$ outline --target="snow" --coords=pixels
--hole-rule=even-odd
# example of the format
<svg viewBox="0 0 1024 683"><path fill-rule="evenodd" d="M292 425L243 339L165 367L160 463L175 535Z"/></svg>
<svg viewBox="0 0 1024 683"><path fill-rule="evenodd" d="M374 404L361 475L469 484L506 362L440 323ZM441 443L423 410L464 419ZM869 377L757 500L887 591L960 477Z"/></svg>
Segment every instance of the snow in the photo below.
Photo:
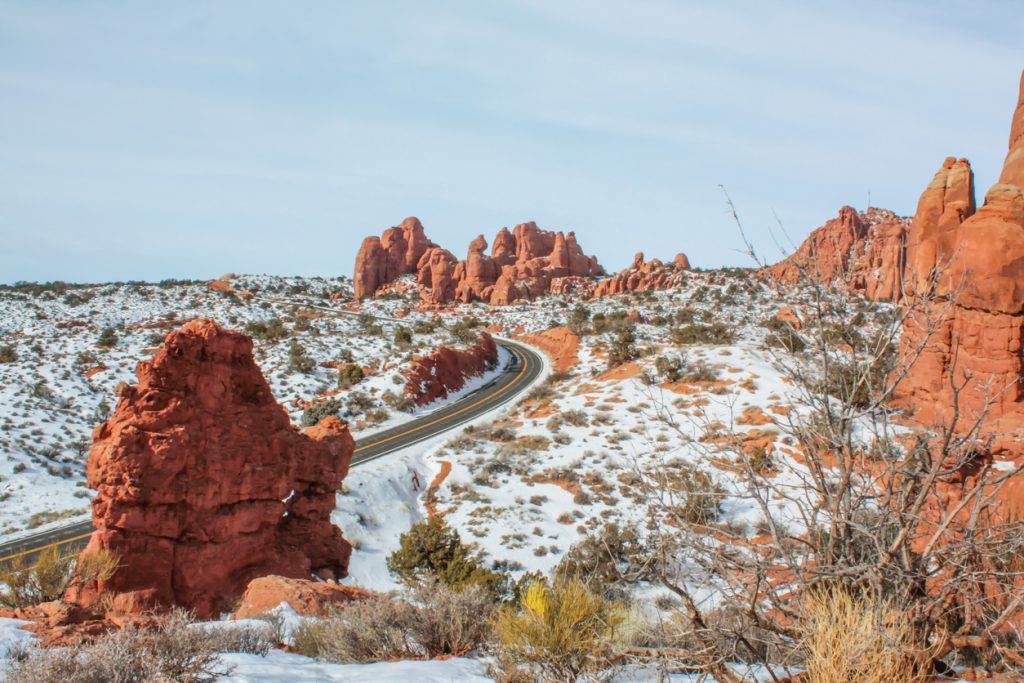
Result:
<svg viewBox="0 0 1024 683"><path fill-rule="evenodd" d="M30 646L37 638L29 632L22 629L21 627L30 623L22 620L7 618L0 618L0 667L2 667L3 663L13 651Z"/></svg>
<svg viewBox="0 0 1024 683"><path fill-rule="evenodd" d="M343 665L320 662L298 655L276 650L264 657L246 654L227 654L222 656L222 661L234 668L233 674L219 679L225 683L277 683L283 681L294 683L324 683L335 681L350 683L368 682L379 683L412 683L491 682L491 678L485 675L486 665L478 660L456 658L440 661L406 661Z"/></svg>

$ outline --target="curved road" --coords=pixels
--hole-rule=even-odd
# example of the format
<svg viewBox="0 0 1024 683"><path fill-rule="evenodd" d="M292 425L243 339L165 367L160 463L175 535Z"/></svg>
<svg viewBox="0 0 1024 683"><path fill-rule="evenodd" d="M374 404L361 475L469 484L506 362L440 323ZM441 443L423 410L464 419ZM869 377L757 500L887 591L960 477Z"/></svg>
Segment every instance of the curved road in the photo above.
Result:
<svg viewBox="0 0 1024 683"><path fill-rule="evenodd" d="M505 340L496 340L497 344L507 350L511 357L501 373L487 384L458 400L423 416L392 428L371 434L357 441L352 461L353 467L405 448L458 427L512 400L528 388L543 370L543 362L537 353L527 346ZM91 522L87 520L53 529L5 543L0 543L0 564L22 557L31 558L40 552L54 546L62 546L72 549L84 546L93 529Z"/></svg>

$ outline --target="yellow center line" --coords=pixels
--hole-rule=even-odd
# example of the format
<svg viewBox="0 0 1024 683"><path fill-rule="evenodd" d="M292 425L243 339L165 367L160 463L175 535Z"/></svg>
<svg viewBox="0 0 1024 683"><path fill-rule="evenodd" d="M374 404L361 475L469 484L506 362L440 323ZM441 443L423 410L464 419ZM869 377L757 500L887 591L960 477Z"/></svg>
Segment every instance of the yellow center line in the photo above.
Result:
<svg viewBox="0 0 1024 683"><path fill-rule="evenodd" d="M25 550L2 558L0 558L0 562L6 562L32 553L44 551L52 547L63 545L87 538L92 535L91 531L82 535L55 542L42 546Z"/></svg>
<svg viewBox="0 0 1024 683"><path fill-rule="evenodd" d="M499 390L459 410L417 427L370 444L355 449L354 453L383 444L419 431L452 418L468 411L500 395L517 384L529 368L529 357L509 347L515 354L523 360L523 367L514 379ZM42 546L22 551L5 557L0 558L0 563L9 561L32 553L44 551L52 547L60 546L87 538L93 533L89 533L55 542Z"/></svg>

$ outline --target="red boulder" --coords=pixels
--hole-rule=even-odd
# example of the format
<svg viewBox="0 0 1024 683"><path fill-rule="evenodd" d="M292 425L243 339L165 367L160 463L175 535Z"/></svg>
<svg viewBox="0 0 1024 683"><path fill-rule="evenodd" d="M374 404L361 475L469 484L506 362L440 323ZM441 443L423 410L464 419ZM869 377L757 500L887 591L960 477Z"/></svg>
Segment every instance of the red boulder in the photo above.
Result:
<svg viewBox="0 0 1024 683"><path fill-rule="evenodd" d="M138 609L182 605L205 619L230 609L252 578L272 574L298 578L345 576L351 548L330 520L336 494L348 469L355 445L346 425L333 417L302 433L293 427L253 359L251 338L221 328L209 320L195 320L169 335L152 359L138 364L138 385L124 389L112 418L96 428L88 462L88 482L98 492L93 502L94 533L84 555L104 547L120 556L120 566L109 580L89 585L75 585L66 597L70 603L90 607L106 593Z"/></svg>

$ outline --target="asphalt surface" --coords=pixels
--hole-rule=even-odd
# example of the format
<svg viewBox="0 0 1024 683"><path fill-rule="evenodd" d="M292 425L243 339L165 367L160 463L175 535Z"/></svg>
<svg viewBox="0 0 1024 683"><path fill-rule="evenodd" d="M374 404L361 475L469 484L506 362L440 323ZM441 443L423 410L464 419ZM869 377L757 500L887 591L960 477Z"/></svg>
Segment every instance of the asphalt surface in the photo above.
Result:
<svg viewBox="0 0 1024 683"><path fill-rule="evenodd" d="M454 429L510 401L527 389L543 370L543 362L537 353L528 347L505 340L496 340L497 344L509 351L511 358L500 374L484 386L448 405L395 427L366 436L357 441L351 466L368 462ZM21 558L28 562L45 549L55 546L68 550L84 547L93 529L91 521L87 520L52 529L5 543L0 543L0 565Z"/></svg>

